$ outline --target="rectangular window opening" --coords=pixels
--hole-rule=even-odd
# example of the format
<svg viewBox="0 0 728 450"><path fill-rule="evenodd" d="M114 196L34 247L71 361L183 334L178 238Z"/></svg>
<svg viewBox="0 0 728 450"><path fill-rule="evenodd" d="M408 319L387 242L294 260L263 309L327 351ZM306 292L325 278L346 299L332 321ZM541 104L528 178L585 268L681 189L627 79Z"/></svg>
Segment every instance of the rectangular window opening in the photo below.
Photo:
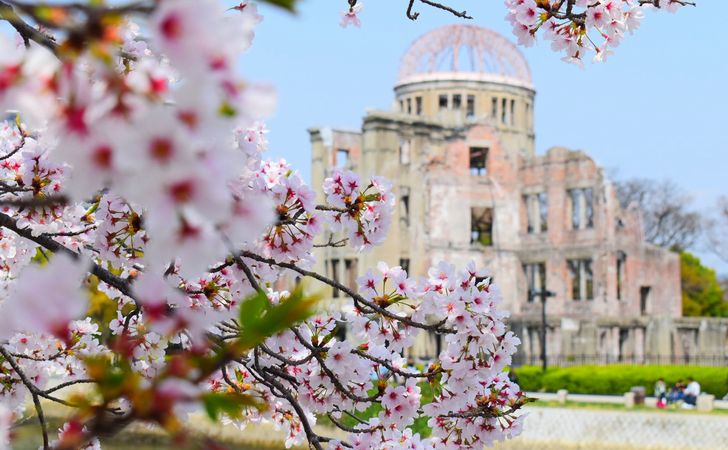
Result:
<svg viewBox="0 0 728 450"><path fill-rule="evenodd" d="M497 107L498 103L497 102L497 98L492 98L491 101L491 118L494 120L496 120L497 116Z"/></svg>
<svg viewBox="0 0 728 450"><path fill-rule="evenodd" d="M481 147L470 147L469 152L469 167L471 175L483 176L487 174L487 167L489 148Z"/></svg>
<svg viewBox="0 0 728 450"><path fill-rule="evenodd" d="M651 286L640 286L640 315L647 315L649 296L651 290Z"/></svg>
<svg viewBox="0 0 728 450"><path fill-rule="evenodd" d="M442 110L448 109L448 95L444 94L440 95L439 96L439 109Z"/></svg>
<svg viewBox="0 0 728 450"><path fill-rule="evenodd" d="M336 153L336 157L335 166L338 168L344 168L348 166L350 153L348 149L338 149Z"/></svg>
<svg viewBox="0 0 728 450"><path fill-rule="evenodd" d="M407 98L406 102L407 104L407 114L412 114L412 103L411 98Z"/></svg>
<svg viewBox="0 0 728 450"><path fill-rule="evenodd" d="M410 268L410 259L408 258L400 258L399 261L399 265L409 276L410 274L409 272Z"/></svg>
<svg viewBox="0 0 728 450"><path fill-rule="evenodd" d="M532 210L532 195L524 195L523 197L524 205L526 213L527 233L530 234L534 234L534 224Z"/></svg>
<svg viewBox="0 0 728 450"><path fill-rule="evenodd" d="M460 94L454 94L452 98L453 104L453 109L459 109L461 108L462 98Z"/></svg>
<svg viewBox="0 0 728 450"><path fill-rule="evenodd" d="M548 207L547 194L544 192L536 194L530 194L524 195L524 204L526 209L527 225L527 234L533 234L545 232L548 230Z"/></svg>
<svg viewBox="0 0 728 450"><path fill-rule="evenodd" d="M571 299L575 301L585 300L589 301L593 300L594 296L593 274L592 267L592 259L578 259L576 260L567 260L567 264L570 276L571 292Z"/></svg>
<svg viewBox="0 0 728 450"><path fill-rule="evenodd" d="M501 121L503 124L507 124L507 99L503 98L501 101Z"/></svg>
<svg viewBox="0 0 728 450"><path fill-rule="evenodd" d="M585 296L586 300L594 300L594 287L592 267L592 260L583 260L583 265L585 285Z"/></svg>
<svg viewBox="0 0 728 450"><path fill-rule="evenodd" d="M515 125L515 100L511 100L510 103L510 123L511 125Z"/></svg>
<svg viewBox="0 0 728 450"><path fill-rule="evenodd" d="M576 301L581 300L581 296L580 287L581 283L580 276L580 269L578 261L571 260L567 262L570 276L571 286L571 298Z"/></svg>
<svg viewBox="0 0 728 450"><path fill-rule="evenodd" d="M469 118L473 118L475 115L475 98L472 94L467 96L466 105L466 117Z"/></svg>
<svg viewBox="0 0 728 450"><path fill-rule="evenodd" d="M542 192L538 194L538 203L540 223L540 232L548 232L548 197L546 192Z"/></svg>
<svg viewBox="0 0 728 450"><path fill-rule="evenodd" d="M471 244L477 243L486 246L493 246L493 209L484 207L476 207L471 209Z"/></svg>
<svg viewBox="0 0 728 450"><path fill-rule="evenodd" d="M620 250L617 255L616 265L617 267L616 272L617 280L616 292L617 300L622 300L623 294L624 274L626 262L626 254Z"/></svg>
<svg viewBox="0 0 728 450"><path fill-rule="evenodd" d="M570 200L571 217L572 229L577 230L590 228L594 228L594 207L593 188L577 188L568 190L568 196Z"/></svg>
<svg viewBox="0 0 728 450"><path fill-rule="evenodd" d="M404 221L406 225L409 225L409 200L410 198L408 193L401 196L401 203L400 201L401 209L401 217L403 221Z"/></svg>
<svg viewBox="0 0 728 450"><path fill-rule="evenodd" d="M588 228L593 228L594 224L593 217L594 212L593 207L593 191L590 187L583 190L585 207L584 214L585 215L584 219L585 227Z"/></svg>
<svg viewBox="0 0 728 450"><path fill-rule="evenodd" d="M423 100L421 96L417 96L416 98L415 96L416 115L422 115L423 111Z"/></svg>

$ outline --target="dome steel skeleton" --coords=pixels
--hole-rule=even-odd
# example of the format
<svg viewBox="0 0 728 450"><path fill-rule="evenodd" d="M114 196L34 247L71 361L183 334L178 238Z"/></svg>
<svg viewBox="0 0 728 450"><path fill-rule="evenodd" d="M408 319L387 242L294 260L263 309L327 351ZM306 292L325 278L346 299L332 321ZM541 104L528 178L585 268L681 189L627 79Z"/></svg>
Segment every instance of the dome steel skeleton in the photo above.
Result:
<svg viewBox="0 0 728 450"><path fill-rule="evenodd" d="M402 58L396 87L414 83L447 79L456 80L490 81L515 85L533 89L531 74L527 61L517 47L498 33L482 27L471 25L449 25L434 30L422 36L413 43Z"/></svg>

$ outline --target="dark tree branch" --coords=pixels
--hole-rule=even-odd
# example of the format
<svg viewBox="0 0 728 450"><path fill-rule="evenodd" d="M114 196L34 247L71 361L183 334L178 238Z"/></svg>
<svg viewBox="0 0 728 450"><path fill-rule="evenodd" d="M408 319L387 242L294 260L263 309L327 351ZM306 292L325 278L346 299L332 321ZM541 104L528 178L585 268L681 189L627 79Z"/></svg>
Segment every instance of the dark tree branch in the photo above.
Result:
<svg viewBox="0 0 728 450"><path fill-rule="evenodd" d="M38 208L67 205L68 201L68 198L62 195L57 196L39 197L0 199L0 206L20 208Z"/></svg>
<svg viewBox="0 0 728 450"><path fill-rule="evenodd" d="M317 450L323 450L321 443L329 440L328 438L324 438L316 434L308 421L305 412L299 403L287 388L274 377L266 374L265 369L262 369L259 364L258 353L256 349L254 361L254 369L249 372L260 382L269 388L273 394L280 398L285 399L294 409L300 420L310 446Z"/></svg>
<svg viewBox="0 0 728 450"><path fill-rule="evenodd" d="M381 365L392 373L399 375L405 378L429 378L444 372L443 368L439 368L435 370L421 373L419 372L412 373L403 371L395 367L387 361L373 356L360 350L355 349L350 352Z"/></svg>
<svg viewBox="0 0 728 450"><path fill-rule="evenodd" d="M34 236L29 228L19 228L16 220L4 213L0 213L0 226L9 229L24 238L34 242L42 247L55 253L65 253L76 259L81 258L81 255L71 250L44 234ZM131 291L131 285L129 281L114 274L95 263L91 263L90 273L96 276L102 281L118 290L123 294L133 299L135 299Z"/></svg>
<svg viewBox="0 0 728 450"><path fill-rule="evenodd" d="M317 244L312 247L317 248L321 248L328 247L337 248L344 247L348 241L348 237L337 241L333 241L333 234L330 234L329 237L328 241L324 244Z"/></svg>
<svg viewBox="0 0 728 450"><path fill-rule="evenodd" d="M660 8L659 0L640 0L639 3L640 5L644 5L648 4L657 7L655 8ZM696 6L696 3L691 1L677 0L672 0L673 3L676 3L682 6Z"/></svg>
<svg viewBox="0 0 728 450"><path fill-rule="evenodd" d="M423 4L437 8L448 12L452 14L457 17L467 19L472 19L472 17L468 15L466 11L458 11L451 7L439 2L431 0L418 0ZM413 9L415 0L409 0L406 15L410 20L415 20L419 17L420 13L416 12L413 12Z"/></svg>
<svg viewBox="0 0 728 450"><path fill-rule="evenodd" d="M14 146L13 150L2 156L0 156L0 161L2 161L10 158L19 152L24 146L26 142L26 136L24 132L23 134L21 129L21 138L20 142L16 145ZM0 5L0 16L2 16L2 6ZM2 2L0 2L1 5Z"/></svg>
<svg viewBox="0 0 728 450"><path fill-rule="evenodd" d="M95 380L87 379L78 379L80 380L75 380L62 383L44 391L46 394L50 394L59 390L61 390L74 385L81 384L92 384L97 382Z"/></svg>
<svg viewBox="0 0 728 450"><path fill-rule="evenodd" d="M296 336L301 343L303 345L312 352L315 359L337 389L339 391L351 400L358 402L371 402L376 400L382 395L378 392L367 397L359 396L343 385L341 382L331 370L324 362L321 356L321 350L307 342L297 329L294 327L290 329Z"/></svg>
<svg viewBox="0 0 728 450"><path fill-rule="evenodd" d="M409 0L409 2L406 14L409 19L411 20L415 20L419 17L419 13L415 12L412 11L414 4L414 0Z"/></svg>
<svg viewBox="0 0 728 450"><path fill-rule="evenodd" d="M58 54L58 44L52 36L41 32L24 21L16 12L10 4L0 0L0 20L5 20L18 32L25 42L26 47L30 46L30 41L36 42L40 45L45 47L55 54Z"/></svg>
<svg viewBox="0 0 728 450"><path fill-rule="evenodd" d="M472 17L468 15L466 11L460 12L446 5L430 0L421 0L419 1L425 4L446 11L460 18L468 19L472 19Z"/></svg>

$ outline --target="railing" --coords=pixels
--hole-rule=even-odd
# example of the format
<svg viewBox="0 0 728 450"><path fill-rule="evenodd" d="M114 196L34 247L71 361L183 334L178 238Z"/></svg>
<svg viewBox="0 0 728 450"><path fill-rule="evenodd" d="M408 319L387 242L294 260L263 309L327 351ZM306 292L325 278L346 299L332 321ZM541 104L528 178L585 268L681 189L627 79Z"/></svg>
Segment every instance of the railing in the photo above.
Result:
<svg viewBox="0 0 728 450"><path fill-rule="evenodd" d="M575 354L571 355L547 355L547 365L554 367L567 367L583 365L673 365L696 366L723 367L728 366L728 355L614 355ZM517 367L525 365L541 365L541 355L516 353L513 358L512 366Z"/></svg>

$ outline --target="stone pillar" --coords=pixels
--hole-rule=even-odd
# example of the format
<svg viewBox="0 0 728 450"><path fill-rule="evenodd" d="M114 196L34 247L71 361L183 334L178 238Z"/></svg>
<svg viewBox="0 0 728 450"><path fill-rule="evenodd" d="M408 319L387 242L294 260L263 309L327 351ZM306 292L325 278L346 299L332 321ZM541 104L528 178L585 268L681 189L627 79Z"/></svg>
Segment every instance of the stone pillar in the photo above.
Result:
<svg viewBox="0 0 728 450"><path fill-rule="evenodd" d="M673 320L667 317L650 320L645 331L645 347L644 351L647 363L658 364L664 364L670 361L672 354L672 338Z"/></svg>
<svg viewBox="0 0 728 450"><path fill-rule="evenodd" d="M714 403L715 397L714 395L706 394L699 394L697 401L697 410L703 412L709 412L713 410Z"/></svg>
<svg viewBox="0 0 728 450"><path fill-rule="evenodd" d="M558 403L562 404L566 404L568 395L568 390L562 389L557 391L557 399Z"/></svg>
<svg viewBox="0 0 728 450"><path fill-rule="evenodd" d="M624 403L626 408L630 409L634 408L635 404L635 393L633 392L626 392L628 393L624 393Z"/></svg>

